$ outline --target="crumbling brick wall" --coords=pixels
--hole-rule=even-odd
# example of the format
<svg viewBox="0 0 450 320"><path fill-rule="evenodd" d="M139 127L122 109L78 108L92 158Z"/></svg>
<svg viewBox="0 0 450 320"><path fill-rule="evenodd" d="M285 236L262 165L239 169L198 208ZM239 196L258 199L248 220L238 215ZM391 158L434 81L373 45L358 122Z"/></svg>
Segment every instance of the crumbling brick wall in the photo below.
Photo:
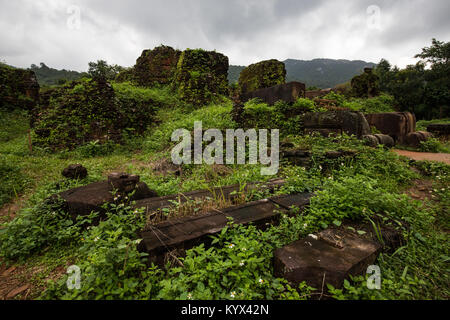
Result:
<svg viewBox="0 0 450 320"><path fill-rule="evenodd" d="M228 82L227 78L228 74L229 62L228 57L220 53L198 49L195 50L187 49L180 56L174 77L173 85L176 88L181 99L196 106L201 106L210 103L216 95L228 95Z"/></svg>
<svg viewBox="0 0 450 320"><path fill-rule="evenodd" d="M29 110L33 108L39 101L39 92L40 88L35 74L33 71L14 68L0 63L0 107L10 109L21 108Z"/></svg>
<svg viewBox="0 0 450 320"><path fill-rule="evenodd" d="M274 59L271 60L263 61L249 66L242 71L239 78L239 89L241 94L245 94L256 90L270 87L275 86L281 84L285 84L286 75L286 71L284 63Z"/></svg>
<svg viewBox="0 0 450 320"><path fill-rule="evenodd" d="M150 87L156 84L166 85L171 83L172 81L181 52L172 48L172 47L162 45L151 50L144 50L141 56L138 58L134 67L134 79L137 84L143 86Z"/></svg>

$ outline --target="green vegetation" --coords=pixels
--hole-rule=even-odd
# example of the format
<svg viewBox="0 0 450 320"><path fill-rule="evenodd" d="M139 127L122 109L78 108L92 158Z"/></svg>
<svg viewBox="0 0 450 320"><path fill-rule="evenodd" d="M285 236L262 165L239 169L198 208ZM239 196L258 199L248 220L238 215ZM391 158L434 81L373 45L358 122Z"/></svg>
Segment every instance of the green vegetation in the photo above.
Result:
<svg viewBox="0 0 450 320"><path fill-rule="evenodd" d="M109 65L106 61L102 60L98 60L97 62L90 62L89 64L88 75L94 79L96 80L100 79L110 81L115 79L119 73L125 70L126 69L122 67L117 65Z"/></svg>
<svg viewBox="0 0 450 320"><path fill-rule="evenodd" d="M279 223L261 230L252 225L239 226L230 221L227 227L213 237L211 245L201 245L188 250L185 256L173 255L165 266L147 265L147 255L138 251L139 233L148 221L148 213L134 209L128 200L113 204L105 204L106 219L93 226L97 213L76 220L69 215L54 194L104 179L110 171L123 171L140 176L142 181L161 196L234 184L244 187L248 183L276 178L261 175L261 165L182 165L182 174L166 171L163 166L171 166L172 132L180 127L192 131L196 121L202 121L203 128L233 129L239 126L232 119L233 102L226 97L227 87L223 70L229 63L219 53L188 49L180 57L175 76L176 86L136 87L131 81L107 82L113 75L106 64L92 64L92 79L85 78L40 92L43 103L29 113L19 107L11 111L0 110L0 210L10 202L21 205L14 216L0 216L0 256L3 264L21 266L35 289L29 298L60 299L312 299L318 292L303 282L298 288L274 276L272 260L274 250L325 228L352 223L380 223L400 231L406 241L397 251L384 250L376 262L382 271L382 290L369 290L366 285L366 275L349 278L341 290L328 286L328 294L337 299L449 299L450 278L448 271L449 250L450 166L439 163L410 161L382 147L370 148L353 136L344 135L330 138L302 134L302 113L326 111L319 100L299 99L292 105L280 102L271 107L255 99L244 104L244 127L280 129L282 140L311 153L311 165L307 168L282 161L277 177L287 182L275 195L303 192L315 193L310 205L302 214L293 206L291 215L282 215ZM321 99L332 101L335 107L370 113L393 111L399 106L396 95L382 94L372 98L354 98L333 92ZM86 179L69 181L61 177L61 170L72 163L82 163L90 173ZM80 290L68 290L66 269L71 265L80 266L82 278ZM258 191L250 193L239 192L243 201L265 199L269 194ZM422 150L438 152L443 145L434 138L421 145ZM329 159L327 151L348 151L355 155ZM411 197L421 183L427 184L418 201ZM193 202L191 210L202 209L202 203ZM418 122L418 128L425 127L429 122ZM30 118L33 126L29 137Z"/></svg>
<svg viewBox="0 0 450 320"><path fill-rule="evenodd" d="M297 134L302 131L302 115L307 112L325 112L329 110L320 105L320 101L302 98L299 98L295 103L289 104L279 101L274 106L270 106L257 99L253 99L245 103L243 113L241 117L244 126L250 128L265 128L280 129L282 135ZM349 110L367 113L394 112L394 99L390 96L385 94L372 98L367 99L359 98L347 98L343 95L332 92L322 98L326 100L333 101L336 107L341 107Z"/></svg>
<svg viewBox="0 0 450 320"><path fill-rule="evenodd" d="M411 170L409 162L400 159L394 154L381 148L369 149L353 138L344 136L338 140L309 136L300 136L296 133L283 135L297 146L311 150L314 164L310 170L284 163L278 176L287 178L287 183L278 193L315 191L316 196L306 214L282 218L280 224L261 231L252 226L243 227L231 224L214 238L211 247L198 246L188 251L186 257L180 257L165 268L145 265L145 255L136 251L139 240L135 233L145 225L146 215L129 207L129 203L107 205L108 219L87 229L81 226L94 215L83 221L72 221L60 208L58 202L43 201L50 195L77 186L100 180L106 171L123 166L129 172L141 175L143 181L163 195L228 184L261 181L270 178L260 176L259 166L231 166L225 175L218 175L207 165L186 167L183 177L172 175L156 175L149 171L149 163L171 157L167 152L172 144L170 137L173 129L181 127L193 129L193 121L202 120L205 128L214 127L225 129L235 126L231 119L231 102L213 105L196 110L180 103L171 109L159 108L156 115L161 124L147 132L145 138L134 140L127 153L115 148L110 154L80 158L79 148L69 152L45 155L46 165L40 165L41 154L27 152L26 137L26 127L22 128L16 139L12 134L0 144L1 153L22 164L23 172L33 177L34 183L26 189L33 195L16 219L6 224L0 235L0 251L3 258L20 264L32 260L34 264L49 264L50 257L58 256L59 265L65 265L66 261L79 266L83 274L81 290L69 291L66 286L67 274L55 282L36 281L41 288L47 288L40 298L66 299L305 299L313 297L312 289L303 283L299 288L292 288L285 280L274 278L271 265L273 250L324 228L347 220L362 221L382 216L403 229L397 222L406 221L410 227L402 230L409 243L393 254L383 253L378 262L383 271L382 291L366 290L364 276L347 281L343 290L330 289L335 298L354 299L410 299L427 298L436 299L448 297L449 277L440 271L446 269L448 214L448 187L450 167L443 165L418 164L423 176ZM400 193L416 178L433 179L435 200L423 204ZM88 168L90 175L83 181L63 182L59 176L61 170L67 163L80 161ZM337 148L358 151L357 158L325 160L324 153ZM311 109L315 106L310 100L301 99L295 104L297 108ZM125 91L130 89L129 84L114 85L114 89L128 96ZM253 111L267 108L253 101L246 106ZM142 91L149 98L158 90ZM15 154L19 148L25 153L19 157ZM283 108L279 103L274 109ZM15 148L5 146L15 144Z"/></svg>
<svg viewBox="0 0 450 320"><path fill-rule="evenodd" d="M444 119L425 120L423 120L417 121L417 123L416 127L417 131L426 131L428 126L431 124L450 124L450 118L446 118Z"/></svg>
<svg viewBox="0 0 450 320"><path fill-rule="evenodd" d="M36 74L38 82L39 82L40 86L50 86L61 85L69 81L78 80L87 75L86 73L74 71L64 70L66 69L60 70L48 67L45 63L40 63L40 67L33 64L31 65L30 70Z"/></svg>
<svg viewBox="0 0 450 320"><path fill-rule="evenodd" d="M450 65L449 61L450 55L450 42L443 42L433 39L430 47L423 48L421 53L415 56L421 59L416 65L410 65L401 70L396 67L392 67L387 60L382 59L375 70L380 79L380 89L392 95L395 99L400 111L410 111L416 114L417 119L422 119L445 118L449 116L450 108Z"/></svg>
<svg viewBox="0 0 450 320"><path fill-rule="evenodd" d="M360 61L339 60L327 59L316 59L309 61L290 59L283 61L287 72L286 79L287 82L298 81L306 84L309 90L333 88L340 84L351 80L356 75L360 74L365 67L375 67L377 64ZM235 66L231 65L229 69L229 74L228 79L230 83L238 83L240 73L246 68L243 66Z"/></svg>

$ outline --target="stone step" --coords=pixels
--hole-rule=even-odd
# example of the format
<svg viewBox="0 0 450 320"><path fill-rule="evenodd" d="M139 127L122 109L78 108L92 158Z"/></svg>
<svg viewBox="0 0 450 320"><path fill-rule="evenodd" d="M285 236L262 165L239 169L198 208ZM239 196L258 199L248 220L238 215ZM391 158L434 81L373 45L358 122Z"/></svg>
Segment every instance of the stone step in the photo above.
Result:
<svg viewBox="0 0 450 320"><path fill-rule="evenodd" d="M228 225L228 218L233 218L234 223L243 225L252 223L259 227L263 228L268 224L276 223L281 213L287 213L290 207L295 206L303 209L308 205L312 194L304 194L288 195L271 198L235 206L205 214L200 216L180 218L180 219L167 221L154 226L149 226L140 234L140 238L143 239L138 248L141 252L145 252L149 254L149 261L160 265L164 264L167 253L173 250L186 250L202 243L208 244L210 240L210 236L218 233Z"/></svg>
<svg viewBox="0 0 450 320"><path fill-rule="evenodd" d="M151 198L136 201L135 208L145 208L147 212L153 212L157 210L173 206L173 201L178 201L183 203L189 200L202 199L209 198L216 199L232 200L239 195L235 194L242 188L239 184L229 186L213 188L212 190L200 190L189 192L182 194L170 195L161 197ZM246 192L257 189L260 190L267 190L271 193L273 193L275 189L284 185L285 181L280 179L276 179L265 183L252 183L245 186L244 191Z"/></svg>

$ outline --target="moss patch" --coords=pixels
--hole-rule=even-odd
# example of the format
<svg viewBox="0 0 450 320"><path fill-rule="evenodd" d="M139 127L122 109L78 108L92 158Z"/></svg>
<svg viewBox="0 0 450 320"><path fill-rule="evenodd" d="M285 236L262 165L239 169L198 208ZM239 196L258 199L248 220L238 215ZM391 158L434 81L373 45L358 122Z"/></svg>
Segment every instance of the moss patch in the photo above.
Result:
<svg viewBox="0 0 450 320"><path fill-rule="evenodd" d="M212 51L207 51L199 49L194 50L188 49L182 53L178 62L173 84L178 91L180 98L186 102L196 106L202 106L212 102L216 95L226 95L228 92L228 83L227 79L229 63L228 59L225 55Z"/></svg>
<svg viewBox="0 0 450 320"><path fill-rule="evenodd" d="M240 93L242 94L260 89L269 87L285 83L286 75L286 71L284 63L274 59L271 60L263 61L249 66L242 71L239 78L239 85Z"/></svg>

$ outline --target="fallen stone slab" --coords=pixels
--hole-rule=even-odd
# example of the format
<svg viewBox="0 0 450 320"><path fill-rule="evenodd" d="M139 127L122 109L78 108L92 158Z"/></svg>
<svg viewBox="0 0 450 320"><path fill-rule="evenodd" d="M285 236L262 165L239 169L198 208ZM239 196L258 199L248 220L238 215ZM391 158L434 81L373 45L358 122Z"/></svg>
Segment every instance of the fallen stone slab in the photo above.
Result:
<svg viewBox="0 0 450 320"><path fill-rule="evenodd" d="M450 135L450 124L431 124L427 127L427 131L437 136L446 136Z"/></svg>
<svg viewBox="0 0 450 320"><path fill-rule="evenodd" d="M370 127L365 117L361 112L347 111L329 111L327 112L310 112L305 114L302 118L306 134L317 132L324 136L328 136L331 134L335 134L340 135L344 133L357 136L358 138L370 134Z"/></svg>
<svg viewBox="0 0 450 320"><path fill-rule="evenodd" d="M304 280L310 286L320 291L327 288L326 284L330 284L337 288L342 287L344 280L350 275L359 275L365 273L368 266L373 264L381 250L381 245L376 242L360 238L348 233L340 232L336 230L326 230L316 235L311 235L282 248L278 249L274 252L274 274L278 277L284 278L296 287Z"/></svg>
<svg viewBox="0 0 450 320"><path fill-rule="evenodd" d="M216 199L232 200L239 195L235 194L241 190L241 186L237 184L235 185L214 188L211 190L198 190L182 194L170 195L161 197L144 199L137 201L134 206L136 208L145 208L146 212L153 212L157 210L173 206L173 201L177 201L181 203L187 202L188 200L205 199L207 198ZM272 194L276 188L280 187L284 184L284 180L276 179L277 180L272 180L266 183L254 183L246 185L243 191L247 192L253 189L268 190Z"/></svg>
<svg viewBox="0 0 450 320"><path fill-rule="evenodd" d="M86 186L75 188L58 194L52 197L60 196L64 201L64 206L74 220L78 216L88 215L92 212L98 212L102 214L105 210L101 207L106 203L112 203L116 202L115 197L124 197L129 195L131 200L138 200L158 196L155 192L149 189L145 183L139 181L139 177L125 174L123 173L113 173L108 177L109 181L103 181L90 184ZM117 191L116 195L113 194L113 190ZM128 194L134 192L133 196Z"/></svg>
<svg viewBox="0 0 450 320"><path fill-rule="evenodd" d="M392 253L406 243L400 231L388 224L380 225L377 221L377 231L370 222L362 222L344 221L340 227L333 226L314 235L310 235L305 238L279 249L274 252L274 275L285 278L295 286L305 281L311 286L321 291L325 275L324 292L327 288L325 283L329 283L337 288L341 287L344 280L350 275L359 275L365 273L368 266L373 264L380 252Z"/></svg>
<svg viewBox="0 0 450 320"><path fill-rule="evenodd" d="M258 227L263 228L268 224L277 222L281 213L286 213L290 207L295 206L304 209L309 203L312 194L299 194L295 195L288 195L261 200L208 213L200 216L188 217L167 221L154 226L149 225L141 232L139 237L144 240L138 246L139 251L149 253L149 261L161 265L165 264L166 254L174 250L187 250L202 243L208 244L211 241L210 236L219 233L222 229L226 227L230 217L237 224L246 224L253 223Z"/></svg>

